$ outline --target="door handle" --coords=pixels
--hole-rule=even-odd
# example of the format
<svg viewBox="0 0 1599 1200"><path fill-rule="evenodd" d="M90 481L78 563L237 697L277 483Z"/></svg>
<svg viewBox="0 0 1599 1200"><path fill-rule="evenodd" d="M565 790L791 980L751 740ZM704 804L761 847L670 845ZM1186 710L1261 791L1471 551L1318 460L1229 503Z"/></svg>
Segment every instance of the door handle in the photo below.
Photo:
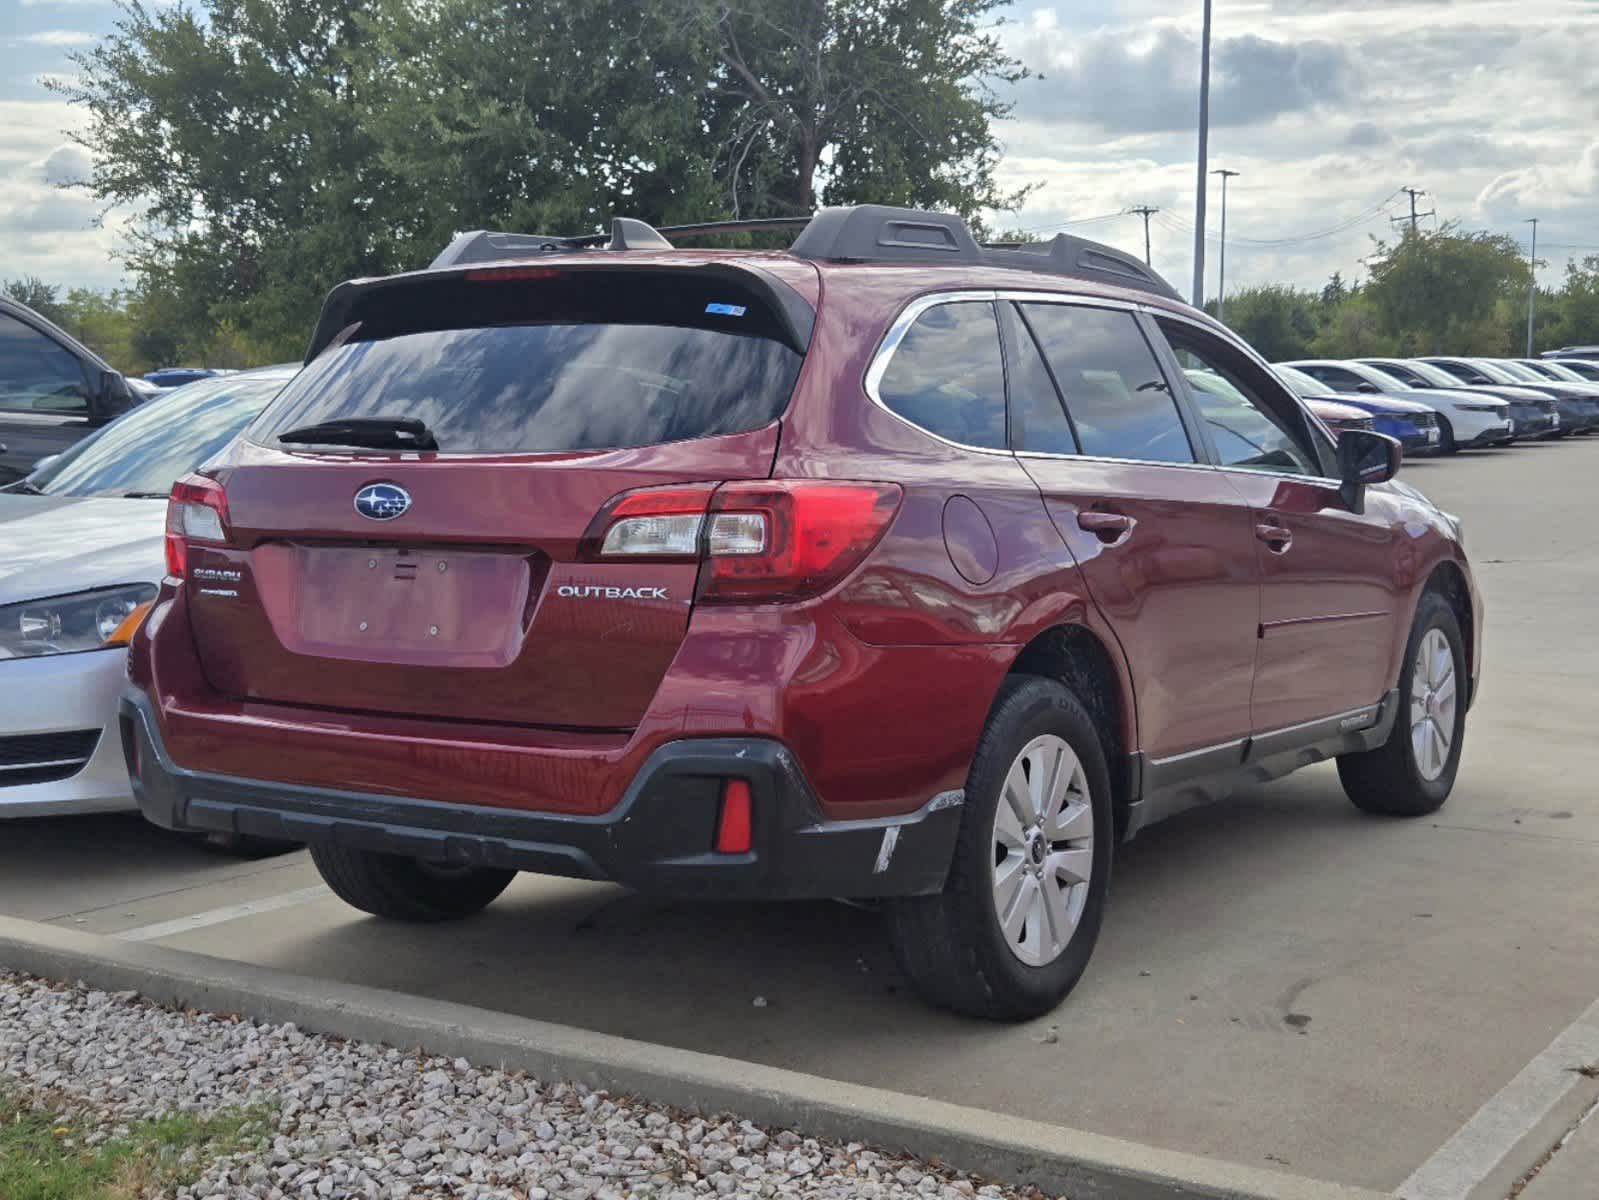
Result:
<svg viewBox="0 0 1599 1200"><path fill-rule="evenodd" d="M1108 543L1115 541L1130 531L1134 524L1132 519L1124 514L1095 510L1080 510L1077 516L1077 524L1081 530L1092 533L1102 541Z"/></svg>
<svg viewBox="0 0 1599 1200"><path fill-rule="evenodd" d="M1292 532L1280 523L1262 521L1255 528L1257 538L1267 545L1268 549L1275 553L1283 553L1290 548L1292 541Z"/></svg>

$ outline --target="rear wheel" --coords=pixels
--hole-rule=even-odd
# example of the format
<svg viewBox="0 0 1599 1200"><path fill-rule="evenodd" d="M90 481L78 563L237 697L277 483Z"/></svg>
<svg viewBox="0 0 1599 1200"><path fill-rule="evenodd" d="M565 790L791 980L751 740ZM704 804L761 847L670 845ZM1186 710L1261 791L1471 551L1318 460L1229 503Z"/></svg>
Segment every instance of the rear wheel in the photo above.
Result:
<svg viewBox="0 0 1599 1200"><path fill-rule="evenodd" d="M1455 613L1443 597L1430 591L1422 599L1408 643L1399 689L1399 711L1388 741L1372 751L1338 757L1339 776L1348 798L1363 811L1391 816L1420 816L1436 811L1450 795L1462 752L1468 680L1463 643Z"/></svg>
<svg viewBox="0 0 1599 1200"><path fill-rule="evenodd" d="M1021 675L1008 681L995 705L969 772L963 818L949 875L940 894L896 900L888 910L895 951L902 970L927 1000L965 1014L999 1020L1025 1020L1049 1011L1063 1000L1084 972L1096 941L1108 892L1114 834L1108 773L1100 733L1081 703L1058 682Z"/></svg>
<svg viewBox="0 0 1599 1200"><path fill-rule="evenodd" d="M516 874L514 870L437 864L411 858L319 843L310 845L311 856L320 874L331 890L348 904L379 917L409 922L436 922L462 918L479 912L501 894Z"/></svg>

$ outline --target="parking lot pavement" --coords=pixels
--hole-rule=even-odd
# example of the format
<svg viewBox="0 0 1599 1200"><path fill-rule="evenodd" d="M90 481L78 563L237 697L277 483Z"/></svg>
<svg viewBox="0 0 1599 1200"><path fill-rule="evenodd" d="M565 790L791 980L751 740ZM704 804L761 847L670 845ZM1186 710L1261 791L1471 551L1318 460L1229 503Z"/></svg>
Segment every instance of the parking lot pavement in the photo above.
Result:
<svg viewBox="0 0 1599 1200"><path fill-rule="evenodd" d="M1153 828L1120 854L1102 943L1081 986L1051 1017L1017 1028L971 1023L919 1005L899 980L875 913L838 905L720 906L652 902L610 886L525 877L482 916L455 926L398 927L360 916L320 892L305 854L230 863L126 820L56 821L0 830L0 911L102 932L131 931L181 948L474 1004L999 1110L1193 1153L1391 1191L1414 1176L1450 1178L1491 1153L1483 1139L1519 1137L1518 1109L1454 1135L1533 1063L1549 1061L1599 994L1599 807L1592 802L1599 761L1591 727L1599 710L1599 642L1590 631L1599 572L1592 478L1599 469L1599 437L1407 465L1404 477L1461 516L1488 610L1484 692L1471 717L1457 792L1438 817L1409 823L1362 817L1344 799L1328 765Z"/></svg>

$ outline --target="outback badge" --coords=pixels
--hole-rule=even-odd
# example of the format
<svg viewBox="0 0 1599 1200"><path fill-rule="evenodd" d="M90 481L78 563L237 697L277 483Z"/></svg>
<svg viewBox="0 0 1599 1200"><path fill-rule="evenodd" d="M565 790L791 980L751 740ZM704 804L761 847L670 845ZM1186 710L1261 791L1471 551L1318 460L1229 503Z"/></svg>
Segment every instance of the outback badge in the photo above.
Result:
<svg viewBox="0 0 1599 1200"><path fill-rule="evenodd" d="M392 520L404 514L412 504L411 496L402 488L392 483L374 483L362 488L354 497L354 507L359 514L369 519L381 521Z"/></svg>

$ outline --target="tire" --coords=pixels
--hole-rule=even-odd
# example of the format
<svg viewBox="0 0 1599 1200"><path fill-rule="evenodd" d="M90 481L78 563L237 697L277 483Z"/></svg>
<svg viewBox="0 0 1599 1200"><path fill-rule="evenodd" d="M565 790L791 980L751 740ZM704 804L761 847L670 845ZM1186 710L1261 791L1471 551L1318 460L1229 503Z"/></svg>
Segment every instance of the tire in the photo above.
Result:
<svg viewBox="0 0 1599 1200"><path fill-rule="evenodd" d="M1440 433L1438 452L1442 457L1456 454L1459 448L1453 433L1452 427L1447 418L1440 413L1438 417L1438 422Z"/></svg>
<svg viewBox="0 0 1599 1200"><path fill-rule="evenodd" d="M1399 684L1399 708L1394 727L1384 745L1370 751L1339 756L1336 764L1345 794L1361 810L1378 815L1412 817L1430 814L1442 806L1452 790L1463 747L1468 677L1463 642L1455 612L1440 594L1428 591L1422 598L1407 644ZM1442 704L1424 697L1430 686L1417 663L1423 647L1435 648L1447 646L1451 698L1444 713ZM1449 738L1443 754L1439 755L1437 739L1414 724L1419 714L1428 714L1433 730L1441 733L1447 725ZM1433 682L1441 682L1441 665L1434 653Z"/></svg>
<svg viewBox="0 0 1599 1200"><path fill-rule="evenodd" d="M1014 675L1000 690L970 767L961 824L946 885L936 895L898 899L888 906L888 918L895 954L901 969L926 1001L966 1015L1002 1021L1027 1020L1052 1010L1067 996L1085 971L1098 935L1108 892L1115 833L1104 741L1092 717L1072 693L1054 680ZM1055 789L1060 817L1051 837L1041 828L1029 834L1005 798L1007 778L1016 770L1028 789L1034 777L1047 782L1045 762L1070 771L1065 787ZM1032 914L1020 927L1020 936L1008 936L1001 927L1001 871L1016 884L1014 914L1026 906ZM1007 804L1005 842L1000 841L1000 804ZM1051 887L1060 907L1040 903ZM1062 743L1075 761L1054 758ZM1059 868L1054 876L1045 873L1050 862Z"/></svg>
<svg viewBox="0 0 1599 1200"><path fill-rule="evenodd" d="M330 889L348 904L378 917L414 923L430 923L464 918L482 910L503 892L517 872L507 869L435 866L412 858L341 847L318 842L309 848L315 865Z"/></svg>

